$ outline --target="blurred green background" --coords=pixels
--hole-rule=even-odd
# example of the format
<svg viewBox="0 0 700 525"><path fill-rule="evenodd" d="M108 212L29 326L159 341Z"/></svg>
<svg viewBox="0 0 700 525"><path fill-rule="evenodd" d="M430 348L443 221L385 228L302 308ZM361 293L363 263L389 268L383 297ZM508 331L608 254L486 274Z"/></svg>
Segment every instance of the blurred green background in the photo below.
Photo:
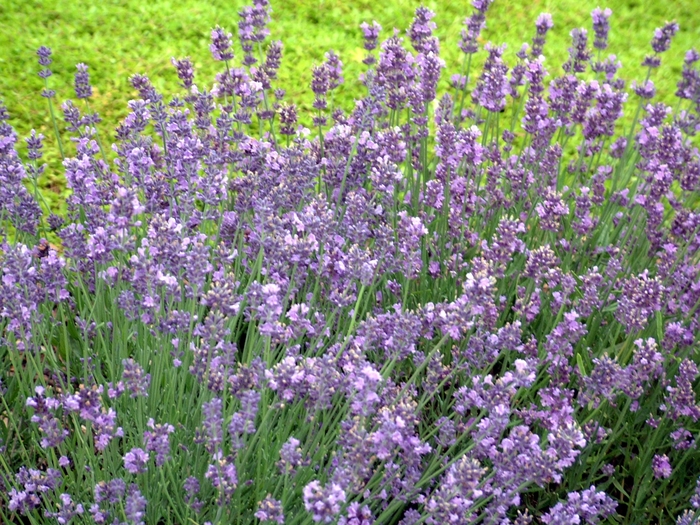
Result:
<svg viewBox="0 0 700 525"><path fill-rule="evenodd" d="M108 0L94 1L28 0L1 0L0 5L0 97L9 108L12 124L23 139L33 127L46 135L45 160L50 164L41 182L53 209L60 209L65 186L46 103L40 95L44 83L36 74L39 69L34 51L42 44L53 48L51 87L57 90L58 102L74 97L72 85L76 62L84 62L89 66L94 92L90 105L105 119L99 129L103 140L111 142L113 127L126 115L127 101L137 96L127 82L130 74L145 73L165 96L179 92L178 81L169 58L190 56L195 64L196 84L209 87L221 65L212 59L208 50L210 29L218 24L234 34L237 55L241 55L236 37L238 11L247 0L224 1L218 0ZM621 76L629 81L645 77L639 63L650 50L649 42L656 27L675 19L681 28L653 77L662 100L671 102L686 50L700 44L700 10L688 0L617 0L606 3L586 0L496 0L490 11L482 40L508 44L506 58L512 66L515 53L523 42L531 42L535 20L542 11L552 13L555 25L544 48L549 72L559 74L570 44L569 31L575 27L591 28L590 11L598 6L612 8L610 45L606 53L616 54L623 64ZM363 91L356 79L364 68L360 22L376 20L383 26L382 39L390 35L393 28L406 29L419 2L387 0L381 3L364 0L272 0L271 38L283 40L284 54L277 86L287 90L287 100L299 104L302 115L313 99L309 88L312 65L321 61L326 50L334 49L345 63L345 83L335 95L335 102L348 110ZM437 34L441 40L441 53L448 66L443 73L443 86L460 65L459 36L464 18L472 13L470 2L427 2L423 3L436 12Z"/></svg>

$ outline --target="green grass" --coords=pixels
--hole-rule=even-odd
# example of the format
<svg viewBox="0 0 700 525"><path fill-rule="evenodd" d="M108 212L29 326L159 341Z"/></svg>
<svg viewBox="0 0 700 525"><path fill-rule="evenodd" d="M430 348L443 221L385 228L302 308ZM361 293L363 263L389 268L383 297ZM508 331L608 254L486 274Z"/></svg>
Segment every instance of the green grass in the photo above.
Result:
<svg viewBox="0 0 700 525"><path fill-rule="evenodd" d="M49 0L4 0L0 5L0 97L8 107L12 118L11 123L23 138L34 128L46 135L45 160L50 165L40 183L52 208L61 210L65 188L59 156L45 100L40 97L43 81L37 76L36 49L45 44L55 51L51 86L56 89L59 101L74 97L72 85L76 62L89 64L94 93L90 105L102 115L101 134L110 138L115 125L126 115L127 101L137 96L127 81L132 73L147 73L158 90L169 96L177 92L178 82L169 58L192 56L199 86L209 86L220 65L212 60L208 50L210 29L218 23L236 35L238 12L247 0L178 1L108 0L97 2ZM285 48L278 86L287 90L287 99L300 105L302 116L313 99L309 88L312 64L320 62L328 48L337 51L345 65L346 82L335 95L335 103L348 110L354 98L362 96L361 86L355 81L362 70L364 53L359 23L376 19L383 27L383 39L396 27L403 30L410 24L417 2L389 0L381 4L367 0L344 2L339 0L273 1L272 39L282 39ZM654 29L668 20L677 20L681 28L654 79L662 100L671 101L685 51L700 41L700 12L684 0L617 0L599 5L613 9L609 52L616 54L623 64L622 77L628 80L644 78L639 62L650 51L649 42ZM600 3L586 0L497 1L490 10L484 40L509 44L506 56L511 64L520 45L531 40L535 19L540 12L552 12L555 25L549 36L545 52L549 72L559 73L570 43L569 31L574 27L590 27L590 11ZM425 4L436 12L437 33L443 45L442 54L447 63L443 83L458 69L462 56L457 46L464 17L473 11L469 2L452 3L429 1Z"/></svg>

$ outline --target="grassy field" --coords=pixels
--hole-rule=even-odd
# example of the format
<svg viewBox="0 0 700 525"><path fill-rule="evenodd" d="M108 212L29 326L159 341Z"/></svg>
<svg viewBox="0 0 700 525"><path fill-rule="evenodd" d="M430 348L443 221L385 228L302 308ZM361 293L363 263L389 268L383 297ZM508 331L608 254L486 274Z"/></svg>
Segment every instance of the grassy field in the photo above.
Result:
<svg viewBox="0 0 700 525"><path fill-rule="evenodd" d="M235 35L239 10L247 0L224 1L110 0L99 2L55 0L4 0L0 5L0 98L9 107L13 125L23 138L33 127L47 135L45 159L50 165L41 182L53 209L60 210L65 186L45 100L41 98L42 80L37 76L36 49L45 44L54 50L52 86L57 92L59 101L74 97L72 85L76 62L89 64L94 93L90 105L102 115L101 133L104 138L126 114L127 101L137 95L127 82L132 73L145 73L166 96L178 92L177 79L169 58L192 56L199 85L210 85L219 65L211 57L208 50L210 29L218 23ZM335 96L336 102L347 109L362 92L356 80L362 70L364 53L359 23L376 19L383 27L382 37L390 36L393 26L403 30L409 25L417 2L390 0L381 5L368 0L340 1L285 0L273 2L272 38L282 40L285 48L278 86L287 90L287 100L309 108L312 98L309 87L311 65L322 60L326 50L335 49L345 64L345 83ZM676 20L681 28L654 79L662 99L670 100L680 73L683 54L700 40L700 12L684 0L617 0L606 3L613 11L609 52L616 54L623 64L622 76L628 80L643 77L639 63L650 50L649 41L655 28L669 20ZM522 42L530 42L538 13L551 12L555 25L549 35L545 52L549 71L557 71L566 58L572 27L591 27L590 11L600 4L587 0L497 1L490 10L484 40L508 44L507 56L511 63ZM462 56L457 46L463 20L473 10L468 2L426 2L436 13L437 33L442 43L442 55L447 63L443 83L457 68Z"/></svg>

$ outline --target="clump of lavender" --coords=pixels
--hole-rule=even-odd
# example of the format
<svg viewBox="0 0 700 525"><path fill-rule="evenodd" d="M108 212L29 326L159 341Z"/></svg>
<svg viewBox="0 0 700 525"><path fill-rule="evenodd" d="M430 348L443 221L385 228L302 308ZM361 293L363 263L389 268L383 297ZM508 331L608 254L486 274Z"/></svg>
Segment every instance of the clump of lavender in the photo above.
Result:
<svg viewBox="0 0 700 525"><path fill-rule="evenodd" d="M351 108L333 107L333 93L345 80L342 57L330 50L312 72L314 132L304 128L302 110L276 86L283 46L268 40L271 8L267 0L257 0L240 10L236 37L218 26L211 32L210 51L220 70L211 86L196 77L191 59L172 59L184 96L167 101L144 74L130 78L136 94L116 132L111 163L101 148L87 65L78 64L74 92L82 102L61 105L65 127L53 113L49 48L36 52L59 147L68 138L76 147L63 164L70 191L65 217L49 213L38 188L47 168L39 163L51 144L36 130L26 138L26 160L19 152L7 109L0 104L0 416L0 521L121 524L336 523L343 525L469 523L692 523L700 506L697 436L700 432L697 347L700 330L699 152L695 146L700 98L697 51L687 52L677 86L678 108L660 102L654 71L680 28L669 22L654 33L647 77L625 85L616 56L600 57L609 45L611 10L594 9L591 49L586 29L575 29L563 74L546 65L544 42L555 26L550 14L536 17L534 37L509 65L502 45L480 45L490 1L475 0L458 46L465 53L447 95L439 92L445 68L433 11L420 6L406 33L396 30L381 43L379 23L361 25L369 70L360 78L368 93ZM631 128L617 136L629 104L635 104Z"/></svg>

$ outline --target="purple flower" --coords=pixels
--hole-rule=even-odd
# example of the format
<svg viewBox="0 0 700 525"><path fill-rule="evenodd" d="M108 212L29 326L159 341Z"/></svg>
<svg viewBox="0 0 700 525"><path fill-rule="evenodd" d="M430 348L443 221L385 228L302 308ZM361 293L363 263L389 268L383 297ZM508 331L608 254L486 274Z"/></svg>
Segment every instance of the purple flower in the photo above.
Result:
<svg viewBox="0 0 700 525"><path fill-rule="evenodd" d="M579 492L572 492L567 495L567 503L558 503L548 512L541 517L542 522L548 525L578 524L583 520L592 525L596 525L606 518L614 513L618 504L603 492L595 492L595 487L591 486L589 489Z"/></svg>
<svg viewBox="0 0 700 525"><path fill-rule="evenodd" d="M227 61L233 59L233 52L231 51L232 37L231 33L226 33L223 28L218 26L211 31L211 41L210 50L214 59L218 61Z"/></svg>
<svg viewBox="0 0 700 525"><path fill-rule="evenodd" d="M591 12L593 23L593 28L595 35L594 48L601 50L605 49L608 47L609 19L612 14L612 10L608 8L603 10L599 6Z"/></svg>
<svg viewBox="0 0 700 525"><path fill-rule="evenodd" d="M147 469L146 464L149 459L149 454L140 448L133 448L124 455L123 459L126 470L133 474L138 474L146 472Z"/></svg>
<svg viewBox="0 0 700 525"><path fill-rule="evenodd" d="M656 93L656 89L654 84L652 80L647 80L644 84L639 84L635 81L633 81L631 87L634 92L640 97L647 100L652 99Z"/></svg>
<svg viewBox="0 0 700 525"><path fill-rule="evenodd" d="M223 442L223 403L220 398L216 397L209 402L203 403L202 408L202 428L198 432L198 437L197 441L203 442L207 451L213 455L220 450Z"/></svg>
<svg viewBox="0 0 700 525"><path fill-rule="evenodd" d="M676 420L681 416L688 417L697 422L700 418L700 406L697 404L693 384L698 375L698 367L692 360L685 358L681 363L676 378L676 387L666 386L667 393L664 400L664 407L668 412L671 419Z"/></svg>
<svg viewBox="0 0 700 525"><path fill-rule="evenodd" d="M8 507L11 512L18 512L23 515L27 515L33 510L44 504L48 505L47 494L60 486L62 482L62 477L60 472L50 468L45 471L21 467L15 476L16 484L22 487L20 491L15 488L10 489L8 494L9 498Z"/></svg>
<svg viewBox="0 0 700 525"><path fill-rule="evenodd" d="M347 509L347 516L342 516L338 521L338 525L373 525L375 522L370 508L366 505L361 506L359 502L352 502Z"/></svg>
<svg viewBox="0 0 700 525"><path fill-rule="evenodd" d="M255 513L254 516L263 522L268 521L273 521L279 524L284 524L284 517L282 505L282 502L273 498L268 493L267 497L258 504L258 509Z"/></svg>
<svg viewBox="0 0 700 525"><path fill-rule="evenodd" d="M696 482L695 492L694 493L690 500L691 506L695 509L700 509L700 476L699 476Z"/></svg>
<svg viewBox="0 0 700 525"><path fill-rule="evenodd" d="M144 431L144 444L147 451L152 451L156 453L156 465L159 466L163 465L170 455L169 435L175 431L174 427L169 424L155 424L153 418L149 418L147 425L151 430Z"/></svg>
<svg viewBox="0 0 700 525"><path fill-rule="evenodd" d="M185 500L188 506L198 513L201 509L204 503L196 497L200 490L200 484L197 478L190 476L184 482L183 486L185 493Z"/></svg>
<svg viewBox="0 0 700 525"><path fill-rule="evenodd" d="M92 88L89 82L88 66L80 62L76 67L78 71L75 75L75 91L77 99L84 99L89 98L92 94Z"/></svg>
<svg viewBox="0 0 700 525"><path fill-rule="evenodd" d="M258 409L258 404L260 400L260 393L254 390L247 390L239 394L241 401L241 410L233 414L231 421L228 427L229 433L233 441L233 447L238 448L243 447L242 434L251 434L255 433L255 420Z"/></svg>
<svg viewBox="0 0 700 525"><path fill-rule="evenodd" d="M341 506L346 500L346 496L345 492L338 484L332 483L324 489L318 481L312 481L303 488L303 498L305 509L311 513L315 522L331 523L340 512Z"/></svg>
<svg viewBox="0 0 700 525"><path fill-rule="evenodd" d="M450 523L468 523L473 515L472 508L477 501L490 491L488 484L480 486L480 482L486 471L476 459L467 456L463 456L451 466L426 504L426 510L429 517L426 522L431 524Z"/></svg>
<svg viewBox="0 0 700 525"><path fill-rule="evenodd" d="M511 91L507 76L508 68L502 59L502 57L505 46L495 46L488 42L485 48L488 52L488 56L481 75L472 94L473 101L491 112L501 112L505 107L506 101L506 97Z"/></svg>
<svg viewBox="0 0 700 525"><path fill-rule="evenodd" d="M108 482L101 481L96 484L94 490L94 499L97 504L104 502L111 504L116 504L121 500L126 492L126 484L121 478L117 478Z"/></svg>
<svg viewBox="0 0 700 525"><path fill-rule="evenodd" d="M278 466L282 474L293 473L297 467L302 466L303 464L302 450L300 446L300 441L293 437L290 437L282 446L280 450L280 461L278 462Z"/></svg>
<svg viewBox="0 0 700 525"><path fill-rule="evenodd" d="M386 89L388 100L386 104L388 108L396 110L402 108L407 98L407 90L416 75L413 66L414 57L404 49L401 39L396 32L394 35L381 44L381 50L377 67L377 83Z"/></svg>
<svg viewBox="0 0 700 525"><path fill-rule="evenodd" d="M364 47L367 51L371 51L377 48L379 34L382 28L383 27L374 20L370 26L367 22L363 22L360 26L363 33ZM374 63L374 58L368 56L369 58L364 60L367 65ZM370 57L371 61L367 61Z"/></svg>
<svg viewBox="0 0 700 525"><path fill-rule="evenodd" d="M67 525L75 516L84 514L84 508L82 504L77 504L74 502L69 494L63 493L58 497L60 498L59 509L57 512L44 511L44 516L56 519L57 522L61 525Z"/></svg>
<svg viewBox="0 0 700 525"><path fill-rule="evenodd" d="M657 28L654 33L651 43L652 48L656 54L662 53L669 49L671 40L679 30L679 25L675 22L669 22L661 28Z"/></svg>
<svg viewBox="0 0 700 525"><path fill-rule="evenodd" d="M658 278L650 278L647 269L639 275L630 277L621 283L622 292L618 300L618 307L615 313L616 319L624 326L627 333L633 333L643 329L646 325L647 320L651 314L661 309L664 292L664 288Z"/></svg>
<svg viewBox="0 0 700 525"><path fill-rule="evenodd" d="M122 378L125 388L131 392L131 397L135 398L139 396L148 397L148 389L150 382L150 374L144 374L144 370L137 362L130 358L122 360L122 364L124 368Z"/></svg>
<svg viewBox="0 0 700 525"><path fill-rule="evenodd" d="M672 473L672 468L668 456L664 455L654 455L652 462L652 467L654 475L657 479L662 479L669 478Z"/></svg>
<svg viewBox="0 0 700 525"><path fill-rule="evenodd" d="M38 59L39 65L46 67L52 63L51 56L53 51L48 47L44 46L40 46L37 50L36 54L39 58Z"/></svg>
<svg viewBox="0 0 700 525"><path fill-rule="evenodd" d="M217 505L222 506L228 504L238 484L238 477L234 458L230 457L224 457L215 461L215 463L209 465L205 474L205 478L209 479L218 492Z"/></svg>
<svg viewBox="0 0 700 525"><path fill-rule="evenodd" d="M461 40L459 46L462 51L466 54L475 54L478 50L478 39L486 25L486 12L494 0L472 0L472 5L475 11L472 16L466 18L464 22L465 27L461 33Z"/></svg>
<svg viewBox="0 0 700 525"><path fill-rule="evenodd" d="M52 53L51 49L45 46L40 46L36 53L39 58L38 59L39 65L43 67L38 73L38 76L46 81L52 74L52 70L47 67L52 63L51 55ZM45 88L40 95L45 98L54 98L56 91Z"/></svg>
<svg viewBox="0 0 700 525"><path fill-rule="evenodd" d="M194 77L195 75L193 65L189 57L179 60L171 57L171 62L176 69L178 78L180 79L182 87L188 90L193 87Z"/></svg>
<svg viewBox="0 0 700 525"><path fill-rule="evenodd" d="M538 17L535 24L536 28L536 34L532 39L531 57L536 60L542 53L546 39L546 35L554 25L551 14L547 13L541 13Z"/></svg>
<svg viewBox="0 0 700 525"><path fill-rule="evenodd" d="M144 519L146 515L147 500L143 497L136 484L131 484L129 487L124 506L124 512L127 519L133 523L133 525L144 525L145 523Z"/></svg>
<svg viewBox="0 0 700 525"><path fill-rule="evenodd" d="M700 53L695 49L691 49L685 54L681 80L678 82L676 96L680 98L690 100L695 103L696 108L700 106L700 71L694 66L700 59Z"/></svg>
<svg viewBox="0 0 700 525"><path fill-rule="evenodd" d="M426 54L437 51L437 39L432 36L437 26L432 20L436 14L432 11L424 6L419 6L415 11L415 16L407 32L413 46L418 53Z"/></svg>
<svg viewBox="0 0 700 525"><path fill-rule="evenodd" d="M60 419L56 418L53 412L61 406L60 400L50 397L44 397L44 388L40 386L35 387L36 396L28 398L25 406L33 408L34 412L31 418L32 422L37 424L39 428L44 435L40 442L42 448L54 448L61 444L69 434L68 430L64 429Z"/></svg>
<svg viewBox="0 0 700 525"><path fill-rule="evenodd" d="M587 64L590 59L590 54L587 48L587 43L588 33L586 29L580 28L571 30L572 43L572 47L569 48L569 60L564 64L563 69L568 73L572 73L572 74L585 72Z"/></svg>

